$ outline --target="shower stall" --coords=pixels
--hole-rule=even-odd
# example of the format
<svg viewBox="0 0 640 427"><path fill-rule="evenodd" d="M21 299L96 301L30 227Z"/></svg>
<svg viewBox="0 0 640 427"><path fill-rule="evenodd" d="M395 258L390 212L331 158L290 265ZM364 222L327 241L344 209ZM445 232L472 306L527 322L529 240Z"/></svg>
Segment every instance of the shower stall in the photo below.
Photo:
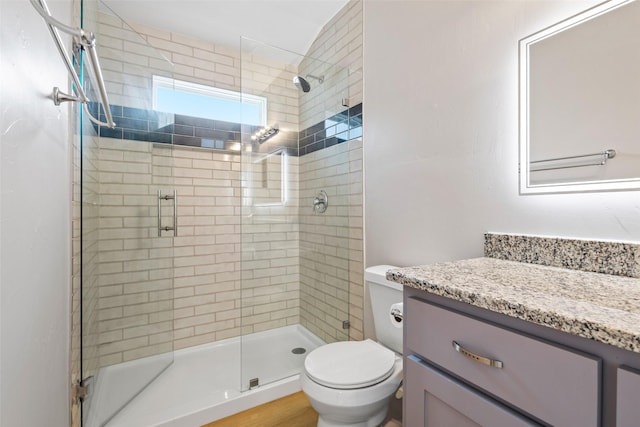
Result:
<svg viewBox="0 0 640 427"><path fill-rule="evenodd" d="M129 25L100 2L84 0L81 9L82 27L94 32L115 128L97 125L87 117L88 113L106 121L105 112L98 103L89 103L86 111L75 105L74 246L74 317L75 380L90 390L82 402L83 426L201 425L300 389L297 378L307 352L326 342L362 338L362 106L349 97L358 78L346 68L312 55L300 55L243 37L235 49L136 24ZM96 81L87 73L80 73L89 99L98 99ZM75 52L76 67L84 70L82 52Z"/></svg>

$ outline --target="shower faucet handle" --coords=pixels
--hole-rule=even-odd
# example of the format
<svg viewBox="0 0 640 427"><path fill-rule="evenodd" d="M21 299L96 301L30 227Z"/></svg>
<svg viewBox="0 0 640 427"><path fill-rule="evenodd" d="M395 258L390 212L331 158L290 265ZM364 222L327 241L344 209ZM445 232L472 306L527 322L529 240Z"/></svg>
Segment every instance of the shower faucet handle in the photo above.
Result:
<svg viewBox="0 0 640 427"><path fill-rule="evenodd" d="M314 199L313 200L313 212L321 213L325 212L328 206L328 197L325 191L324 190L320 190L316 195Z"/></svg>

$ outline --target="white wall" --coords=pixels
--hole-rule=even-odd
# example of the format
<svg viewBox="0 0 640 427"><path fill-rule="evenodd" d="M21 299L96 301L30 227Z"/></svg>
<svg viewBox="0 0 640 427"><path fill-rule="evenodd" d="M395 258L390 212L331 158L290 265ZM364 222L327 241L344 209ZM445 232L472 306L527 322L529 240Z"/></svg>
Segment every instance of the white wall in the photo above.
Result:
<svg viewBox="0 0 640 427"><path fill-rule="evenodd" d="M0 226L0 332L1 354L0 359L1 387L0 425L9 427L64 426L69 425L69 371L70 207L70 160L67 106L56 107L48 97L54 85L66 89L68 78L43 21L32 9L28 1L0 1L0 155L1 159ZM71 22L70 0L50 2L52 13L65 22Z"/></svg>
<svg viewBox="0 0 640 427"><path fill-rule="evenodd" d="M518 195L518 40L597 3L590 2L531 1L364 1L364 49L365 183L366 265L388 263L402 266L479 256L483 255L483 233L487 231L630 241L640 242L640 191L522 196Z"/></svg>

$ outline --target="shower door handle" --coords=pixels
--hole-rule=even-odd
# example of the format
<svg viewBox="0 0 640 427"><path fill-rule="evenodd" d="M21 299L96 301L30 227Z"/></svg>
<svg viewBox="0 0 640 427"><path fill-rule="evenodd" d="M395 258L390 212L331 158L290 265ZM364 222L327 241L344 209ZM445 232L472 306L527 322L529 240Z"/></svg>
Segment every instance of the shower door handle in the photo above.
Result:
<svg viewBox="0 0 640 427"><path fill-rule="evenodd" d="M158 237L162 237L162 231L173 231L174 238L175 236L176 238L178 229L177 210L177 191L175 190L173 191L173 195L162 195L161 190L158 190L158 200L157 217L158 233ZM173 200L173 227L166 226L162 226L162 200Z"/></svg>

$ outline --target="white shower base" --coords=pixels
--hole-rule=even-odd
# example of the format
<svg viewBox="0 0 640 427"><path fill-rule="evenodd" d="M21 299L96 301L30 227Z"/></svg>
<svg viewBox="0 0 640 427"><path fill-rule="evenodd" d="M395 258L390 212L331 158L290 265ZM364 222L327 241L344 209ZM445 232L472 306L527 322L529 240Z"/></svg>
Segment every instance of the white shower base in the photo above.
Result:
<svg viewBox="0 0 640 427"><path fill-rule="evenodd" d="M199 426L301 390L299 377L306 354L325 342L300 325L286 327L186 349L174 352L174 362L105 425L109 427L142 427L146 426L181 427ZM155 359L149 358L105 368L99 373L102 386L96 385L96 395L93 400L100 407L99 402L127 387L123 382L131 376L122 374L123 371L136 372L145 364L153 364ZM245 392L240 392L241 381L246 389L251 378L259 378L261 386ZM307 350L304 354L295 354L290 350L301 346ZM109 376L118 376L118 381L108 381Z"/></svg>

